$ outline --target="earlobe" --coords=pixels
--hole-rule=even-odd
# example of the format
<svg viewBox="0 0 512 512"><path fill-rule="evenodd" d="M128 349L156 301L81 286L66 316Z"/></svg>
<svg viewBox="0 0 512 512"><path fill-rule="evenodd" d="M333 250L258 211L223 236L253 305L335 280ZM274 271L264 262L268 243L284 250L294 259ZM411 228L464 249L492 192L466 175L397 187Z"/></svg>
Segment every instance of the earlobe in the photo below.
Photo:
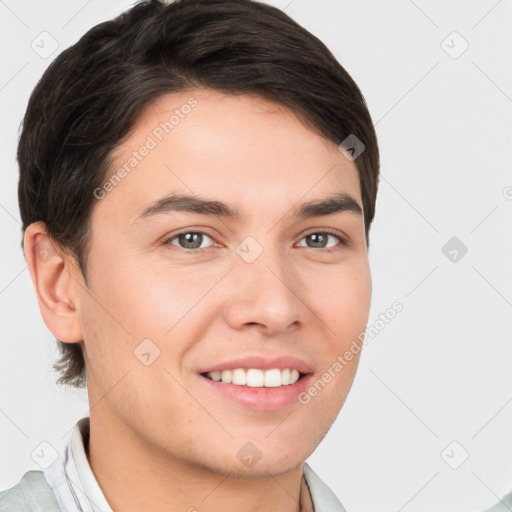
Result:
<svg viewBox="0 0 512 512"><path fill-rule="evenodd" d="M46 226L43 222L35 222L27 227L24 236L24 248L25 256L37 297L41 313L46 325L56 338L64 342L81 342L83 338L77 307L79 298L76 292L80 285L76 282L77 276L73 275L74 270L71 257L64 253L57 243L49 236Z"/></svg>

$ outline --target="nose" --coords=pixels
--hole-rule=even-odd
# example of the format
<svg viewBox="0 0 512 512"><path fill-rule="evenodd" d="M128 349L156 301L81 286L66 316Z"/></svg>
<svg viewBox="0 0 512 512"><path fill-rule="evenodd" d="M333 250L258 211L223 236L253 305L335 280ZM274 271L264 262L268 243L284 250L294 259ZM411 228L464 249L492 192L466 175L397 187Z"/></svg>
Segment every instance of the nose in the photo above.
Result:
<svg viewBox="0 0 512 512"><path fill-rule="evenodd" d="M274 335L292 328L297 327L307 309L300 297L301 282L299 277L290 264L285 261L285 256L266 248L263 253L253 262L249 263L242 258L237 258L234 269L230 273L230 290L233 290L228 297L225 310L225 320L234 329L241 330L256 326L264 335Z"/></svg>

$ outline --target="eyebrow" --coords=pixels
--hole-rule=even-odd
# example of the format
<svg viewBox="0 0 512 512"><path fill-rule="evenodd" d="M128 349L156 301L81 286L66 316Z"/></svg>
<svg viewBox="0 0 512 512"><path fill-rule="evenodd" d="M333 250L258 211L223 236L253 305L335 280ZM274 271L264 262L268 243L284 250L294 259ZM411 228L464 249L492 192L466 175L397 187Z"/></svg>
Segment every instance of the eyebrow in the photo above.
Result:
<svg viewBox="0 0 512 512"><path fill-rule="evenodd" d="M234 219L240 219L241 215L239 210L230 206L223 202L202 197L195 195L171 194L171 195L158 200L147 208L133 221L136 222L161 214L172 212L183 212L217 216ZM303 203L292 209L292 214L296 217L304 219L313 217L330 215L347 211L362 215L362 208L353 197L345 193L338 193L325 198Z"/></svg>

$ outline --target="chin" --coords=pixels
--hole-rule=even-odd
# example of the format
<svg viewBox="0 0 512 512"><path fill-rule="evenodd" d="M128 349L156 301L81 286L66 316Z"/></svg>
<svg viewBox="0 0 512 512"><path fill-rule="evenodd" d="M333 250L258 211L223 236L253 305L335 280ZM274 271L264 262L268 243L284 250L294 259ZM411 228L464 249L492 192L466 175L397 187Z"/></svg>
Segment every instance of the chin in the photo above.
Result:
<svg viewBox="0 0 512 512"><path fill-rule="evenodd" d="M228 467L225 458L221 464L214 464L208 468L227 477L233 478L254 479L276 477L286 474L297 469L303 464L305 459L299 456L289 459L270 457L266 461L264 455L258 461L249 466L239 463L235 463Z"/></svg>

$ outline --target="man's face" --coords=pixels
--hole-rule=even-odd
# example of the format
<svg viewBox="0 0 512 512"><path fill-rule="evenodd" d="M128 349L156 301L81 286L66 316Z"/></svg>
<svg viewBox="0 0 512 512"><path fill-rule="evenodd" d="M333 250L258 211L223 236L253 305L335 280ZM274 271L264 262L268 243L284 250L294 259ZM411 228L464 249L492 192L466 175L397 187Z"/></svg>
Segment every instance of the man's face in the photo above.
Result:
<svg viewBox="0 0 512 512"><path fill-rule="evenodd" d="M85 344L91 420L115 428L125 439L132 436L159 457L176 459L226 474L251 476L283 473L299 466L313 451L333 423L349 391L358 362L358 354L302 405L298 399L337 361L366 326L370 304L371 282L362 214L344 208L328 215L298 215L301 205L344 193L362 206L358 174L355 163L343 156L337 146L309 130L286 108L249 96L229 96L216 91L198 90L163 96L145 110L128 139L114 152L113 172L127 165L97 203L92 215L92 246L89 262L89 290L76 283L77 308ZM224 203L239 216L176 210L165 198L178 194ZM204 373L237 368L251 369L250 387L211 380ZM300 370L301 378L294 384L286 384L287 372L275 372L286 368ZM270 368L266 387L257 382Z"/></svg>

